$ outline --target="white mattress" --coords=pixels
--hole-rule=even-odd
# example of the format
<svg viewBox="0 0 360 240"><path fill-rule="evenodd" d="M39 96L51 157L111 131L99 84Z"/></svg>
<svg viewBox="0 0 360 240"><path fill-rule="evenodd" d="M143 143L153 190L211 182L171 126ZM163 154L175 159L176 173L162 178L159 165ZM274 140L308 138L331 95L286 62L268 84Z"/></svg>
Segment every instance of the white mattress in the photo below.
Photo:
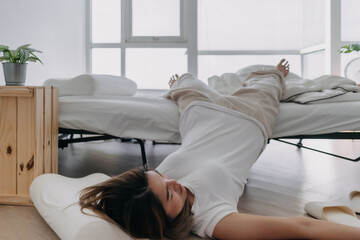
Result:
<svg viewBox="0 0 360 240"><path fill-rule="evenodd" d="M127 137L162 141L179 142L181 141L179 133L179 122L180 114L175 103L169 100L159 97L122 97L76 96L59 97L59 127L64 128L85 130L98 133L104 133L120 137Z"/></svg>
<svg viewBox="0 0 360 240"><path fill-rule="evenodd" d="M80 129L100 133L104 133L120 137L127 137L162 141L181 142L179 131L179 119L180 115L176 105L169 100L159 97L148 96L146 97L114 97L86 96L68 96L59 98L59 126L63 128L76 129ZM360 130L360 101L354 102L329 103L302 105L294 103L281 103L280 110L271 138L304 134L308 135L328 133L350 130Z"/></svg>

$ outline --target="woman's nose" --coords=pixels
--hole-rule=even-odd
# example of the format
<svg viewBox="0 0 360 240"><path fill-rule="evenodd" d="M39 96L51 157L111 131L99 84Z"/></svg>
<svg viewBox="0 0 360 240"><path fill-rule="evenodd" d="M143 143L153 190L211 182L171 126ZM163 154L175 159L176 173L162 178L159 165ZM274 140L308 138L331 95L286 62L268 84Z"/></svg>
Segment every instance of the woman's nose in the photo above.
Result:
<svg viewBox="0 0 360 240"><path fill-rule="evenodd" d="M168 179L167 178L166 183L168 186L168 187L173 186L175 186L177 183L177 181L173 179Z"/></svg>

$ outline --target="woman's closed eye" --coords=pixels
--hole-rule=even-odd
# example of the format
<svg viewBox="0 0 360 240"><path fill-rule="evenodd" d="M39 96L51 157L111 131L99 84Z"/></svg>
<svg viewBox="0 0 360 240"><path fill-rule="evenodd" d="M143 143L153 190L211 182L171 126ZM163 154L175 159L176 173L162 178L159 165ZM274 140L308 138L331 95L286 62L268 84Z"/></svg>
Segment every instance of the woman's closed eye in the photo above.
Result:
<svg viewBox="0 0 360 240"><path fill-rule="evenodd" d="M173 197L173 193L168 189L167 190L167 201L172 200Z"/></svg>

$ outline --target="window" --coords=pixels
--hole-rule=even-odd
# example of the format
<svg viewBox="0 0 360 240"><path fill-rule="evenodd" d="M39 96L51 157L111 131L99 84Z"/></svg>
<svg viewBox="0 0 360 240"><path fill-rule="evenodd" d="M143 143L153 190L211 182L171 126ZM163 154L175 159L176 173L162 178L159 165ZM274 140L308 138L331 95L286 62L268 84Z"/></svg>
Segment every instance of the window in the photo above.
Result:
<svg viewBox="0 0 360 240"><path fill-rule="evenodd" d="M307 54L304 54L303 58L304 70L303 74L303 78L310 79L312 79L320 76L325 74L325 51L323 50L321 51L315 52Z"/></svg>
<svg viewBox="0 0 360 240"><path fill-rule="evenodd" d="M156 37L163 36L180 36L180 0L132 0L132 36L152 36Z"/></svg>
<svg viewBox="0 0 360 240"><path fill-rule="evenodd" d="M360 43L360 33L357 29L360 23L360 16L357 11L360 7L360 1L356 0L341 0L341 38L342 42L341 45L345 45L351 43ZM346 66L349 62L355 58L360 57L360 54L356 52L353 52L348 54L341 54L341 66L340 70L343 76L345 75L344 72Z"/></svg>
<svg viewBox="0 0 360 240"><path fill-rule="evenodd" d="M168 82L170 77L176 73L181 74L187 71L187 62L186 49L172 48L129 48L126 53L127 58L126 59L127 63L126 67L127 77L133 80L137 83L139 89L168 89Z"/></svg>
<svg viewBox="0 0 360 240"><path fill-rule="evenodd" d="M229 0L199 0L198 17L198 26L199 50L293 50L302 48L302 0L294 0L290 1L286 0L253 0L249 1Z"/></svg>
<svg viewBox="0 0 360 240"><path fill-rule="evenodd" d="M360 39L360 31L358 31L356 26L360 26L360 16L358 12L358 10L360 7L360 1L356 0L342 0L341 3L341 40L344 41L359 41Z"/></svg>
<svg viewBox="0 0 360 240"><path fill-rule="evenodd" d="M121 35L121 20L120 1L116 0L92 0L92 42L97 43L120 43Z"/></svg>
<svg viewBox="0 0 360 240"><path fill-rule="evenodd" d="M103 74L116 75L120 76L121 75L120 70L121 63L120 50L119 48L94 48L92 51L92 73L97 74Z"/></svg>
<svg viewBox="0 0 360 240"><path fill-rule="evenodd" d="M139 88L163 89L168 88L167 82L169 77L173 74L187 72L187 68L189 55L187 54L189 42L185 33L185 0L96 0L91 0L89 16L89 37L88 64L87 68L89 72L97 74L103 74L120 75L125 76L136 81ZM194 3L188 2L189 6Z"/></svg>
<svg viewBox="0 0 360 240"><path fill-rule="evenodd" d="M342 41L351 41L360 40L360 35L353 29L354 23L360 23L360 19L355 11L360 5L357 0L341 0L342 17L341 25L333 13L326 21L328 3L335 5L340 1L332 0L190 0L90 0L89 17L88 72L125 76L137 82L139 88L162 89L167 88L167 82L170 76L175 73L190 72L206 82L208 77L226 72L234 72L243 67L253 64L275 65L283 56L291 62L291 69L294 73L310 78L325 74L327 51L335 51L334 42L331 49L326 48L326 25L333 21L342 27ZM344 70L344 65L354 57L342 55L341 66ZM339 65L341 60L330 60Z"/></svg>

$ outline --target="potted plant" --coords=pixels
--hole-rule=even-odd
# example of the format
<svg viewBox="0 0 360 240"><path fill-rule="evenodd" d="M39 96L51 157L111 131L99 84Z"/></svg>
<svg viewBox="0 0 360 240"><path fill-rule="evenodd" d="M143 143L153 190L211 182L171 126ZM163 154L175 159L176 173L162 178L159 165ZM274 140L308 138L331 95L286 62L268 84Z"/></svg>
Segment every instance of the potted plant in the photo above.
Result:
<svg viewBox="0 0 360 240"><path fill-rule="evenodd" d="M342 53L350 53L354 51L359 52L360 50L360 44L347 44L349 45L345 45L340 48L339 52Z"/></svg>
<svg viewBox="0 0 360 240"><path fill-rule="evenodd" d="M3 68L4 72L5 80L7 86L22 86L25 84L26 74L26 67L28 61L33 62L39 61L41 64L42 62L33 52L37 52L41 53L41 51L34 49L28 47L32 44L27 44L19 47L15 50L9 50L9 46L0 45L0 51L3 55L0 58L0 62L5 61L3 64Z"/></svg>

